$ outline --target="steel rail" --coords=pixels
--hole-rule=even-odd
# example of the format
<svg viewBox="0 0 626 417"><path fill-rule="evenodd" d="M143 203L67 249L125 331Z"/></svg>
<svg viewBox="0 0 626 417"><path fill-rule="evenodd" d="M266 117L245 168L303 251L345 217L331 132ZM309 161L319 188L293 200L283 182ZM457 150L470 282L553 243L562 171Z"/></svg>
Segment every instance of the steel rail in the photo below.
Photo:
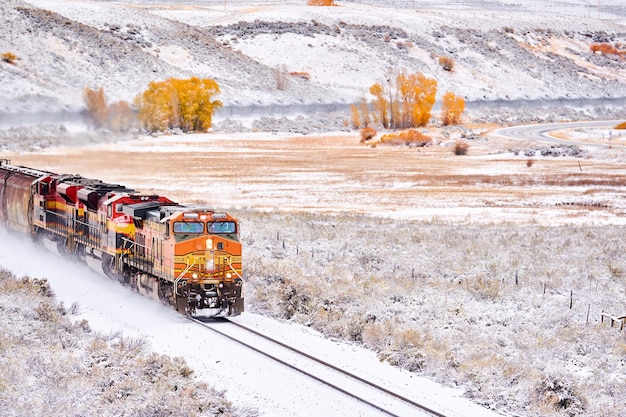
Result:
<svg viewBox="0 0 626 417"><path fill-rule="evenodd" d="M422 404L416 402L359 376L342 369L334 365L268 336L226 318L220 319L270 342L319 364L381 392L432 415L436 417L447 417L447 416ZM334 384L297 367L258 348L242 341L223 332L194 317L186 316L189 320L206 328L226 338L242 345L275 361L307 376L344 394L361 402L386 414L395 417L401 417L392 412L368 400L350 392Z"/></svg>

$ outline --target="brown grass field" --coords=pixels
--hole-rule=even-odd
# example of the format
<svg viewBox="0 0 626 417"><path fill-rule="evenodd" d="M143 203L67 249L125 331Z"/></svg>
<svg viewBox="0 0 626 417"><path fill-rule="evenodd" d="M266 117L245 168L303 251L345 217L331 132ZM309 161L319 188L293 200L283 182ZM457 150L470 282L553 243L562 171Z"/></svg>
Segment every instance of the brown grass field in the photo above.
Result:
<svg viewBox="0 0 626 417"><path fill-rule="evenodd" d="M238 207L267 210L370 213L398 218L460 220L487 222L513 221L556 222L619 222L625 207L623 201L626 172L623 162L623 151L610 149L586 154L583 158L542 156L525 157L523 150L542 146L536 143L493 139L486 136L470 141L468 155L459 156L453 153L455 140L437 140L433 146L414 148L405 146L369 145L360 144L357 132L351 135L293 137L259 133L234 135L214 134L165 136L69 148L57 148L6 155L13 163L64 173L71 173L121 184L146 192L162 193L182 203L205 204L218 208ZM516 155L510 149L522 150Z"/></svg>

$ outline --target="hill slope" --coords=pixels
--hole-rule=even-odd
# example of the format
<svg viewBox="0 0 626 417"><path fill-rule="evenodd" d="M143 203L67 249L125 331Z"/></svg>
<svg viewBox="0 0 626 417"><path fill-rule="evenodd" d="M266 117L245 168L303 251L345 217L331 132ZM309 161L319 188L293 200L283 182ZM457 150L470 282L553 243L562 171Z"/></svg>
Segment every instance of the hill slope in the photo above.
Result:
<svg viewBox="0 0 626 417"><path fill-rule="evenodd" d="M339 103L350 103L368 96L369 85L384 80L390 69L423 73L437 80L439 95L450 90L470 101L611 98L621 104L626 96L626 62L618 55L594 54L589 47L594 43L608 43L619 46L626 41L625 6L616 0L604 1L601 8L592 8L584 1L554 2L517 1L513 6L501 1L482 5L465 2L423 2L415 9L340 1L338 7L309 7L304 0L287 2L223 1L178 2L174 4L140 1L122 3L78 0L42 1L7 0L0 5L4 29L0 34L0 52L14 52L19 59L13 65L0 62L0 112L74 110L82 108L82 89L103 87L111 100L130 100L147 86L148 81L176 77L202 76L216 79L223 90L220 98L226 106ZM277 67L301 76L291 76L285 89L278 90L275 75ZM442 69L438 58L447 56L455 62L453 72Z"/></svg>

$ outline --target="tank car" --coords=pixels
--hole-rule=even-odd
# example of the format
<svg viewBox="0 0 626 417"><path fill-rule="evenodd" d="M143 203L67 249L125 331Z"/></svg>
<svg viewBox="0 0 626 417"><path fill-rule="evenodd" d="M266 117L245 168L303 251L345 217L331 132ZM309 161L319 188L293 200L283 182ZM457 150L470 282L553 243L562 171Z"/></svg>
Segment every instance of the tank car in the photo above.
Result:
<svg viewBox="0 0 626 417"><path fill-rule="evenodd" d="M204 207L193 207L181 205L164 196L143 194L119 184L111 184L77 175L59 174L27 167L11 165L9 160L0 160L0 221L8 230L31 236L35 242L54 248L64 256L83 262L143 294L168 303L182 314L237 315L244 311L244 299L242 295L242 246L240 241L238 220L227 213Z"/></svg>

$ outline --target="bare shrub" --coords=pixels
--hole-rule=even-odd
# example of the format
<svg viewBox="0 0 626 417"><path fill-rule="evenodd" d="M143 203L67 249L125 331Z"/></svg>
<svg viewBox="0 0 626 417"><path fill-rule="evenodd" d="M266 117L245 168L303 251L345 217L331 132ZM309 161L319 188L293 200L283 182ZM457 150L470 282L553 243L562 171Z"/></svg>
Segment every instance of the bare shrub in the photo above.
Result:
<svg viewBox="0 0 626 417"><path fill-rule="evenodd" d="M376 136L377 132L374 128L370 127L366 127L362 129L361 128L360 135L361 136L360 143L362 143L371 140Z"/></svg>
<svg viewBox="0 0 626 417"><path fill-rule="evenodd" d="M429 145L432 143L432 138L423 133L416 129L408 129L408 130L396 132L382 136L381 139L381 143L393 145L403 145L421 147Z"/></svg>
<svg viewBox="0 0 626 417"><path fill-rule="evenodd" d="M116 347L121 350L135 355L145 351L148 345L147 339L141 338L137 338L122 336L121 335L117 342L112 345Z"/></svg>
<svg viewBox="0 0 626 417"><path fill-rule="evenodd" d="M39 319L43 321L54 322L58 321L61 315L58 306L52 303L45 301L38 305L35 309Z"/></svg>
<svg viewBox="0 0 626 417"><path fill-rule="evenodd" d="M310 73L306 72L300 72L292 71L294 72L289 72L289 75L293 77L300 78L307 81L311 79Z"/></svg>
<svg viewBox="0 0 626 417"><path fill-rule="evenodd" d="M310 6L335 6L334 0L309 0L307 4Z"/></svg>
<svg viewBox="0 0 626 417"><path fill-rule="evenodd" d="M286 65L282 64L283 65L278 65L274 68L273 73L277 89L283 92L287 88L289 81L289 72Z"/></svg>
<svg viewBox="0 0 626 417"><path fill-rule="evenodd" d="M453 153L456 155L467 155L469 149L469 145L467 142L461 141L457 141L454 146L453 149Z"/></svg>
<svg viewBox="0 0 626 417"><path fill-rule="evenodd" d="M69 314L72 315L76 315L80 314L80 304L76 302L73 302L68 311Z"/></svg>
<svg viewBox="0 0 626 417"><path fill-rule="evenodd" d="M532 159L528 159L526 162L526 166L530 168L531 167L532 167L535 161Z"/></svg>
<svg viewBox="0 0 626 417"><path fill-rule="evenodd" d="M442 56L438 58L439 65L445 70L451 72L453 71L455 65L454 60L450 57L446 56Z"/></svg>
<svg viewBox="0 0 626 417"><path fill-rule="evenodd" d="M537 384L536 393L541 401L554 411L566 411L568 415L572 416L579 415L584 415L587 401L580 393L575 383L568 381L564 377L546 376Z"/></svg>
<svg viewBox="0 0 626 417"><path fill-rule="evenodd" d="M6 63L10 64L15 65L16 60L18 59L17 55L11 52L6 52L1 55L1 60Z"/></svg>
<svg viewBox="0 0 626 417"><path fill-rule="evenodd" d="M594 53L605 55L621 55L620 51L613 45L609 43L595 43L590 45L590 50Z"/></svg>

